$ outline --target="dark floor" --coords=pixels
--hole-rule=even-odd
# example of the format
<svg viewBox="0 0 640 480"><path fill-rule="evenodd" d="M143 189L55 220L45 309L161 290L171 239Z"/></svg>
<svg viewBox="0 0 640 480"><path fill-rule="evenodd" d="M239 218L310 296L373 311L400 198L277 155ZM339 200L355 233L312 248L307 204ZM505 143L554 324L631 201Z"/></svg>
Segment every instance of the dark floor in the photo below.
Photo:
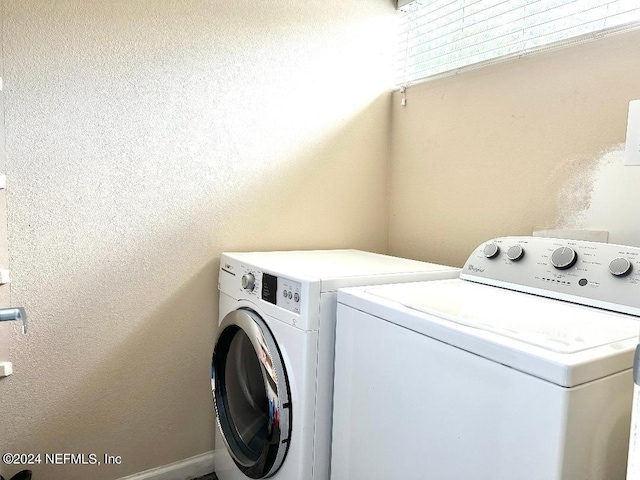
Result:
<svg viewBox="0 0 640 480"><path fill-rule="evenodd" d="M217 480L217 477L215 473L211 473L202 477L199 477L196 479L193 480Z"/></svg>

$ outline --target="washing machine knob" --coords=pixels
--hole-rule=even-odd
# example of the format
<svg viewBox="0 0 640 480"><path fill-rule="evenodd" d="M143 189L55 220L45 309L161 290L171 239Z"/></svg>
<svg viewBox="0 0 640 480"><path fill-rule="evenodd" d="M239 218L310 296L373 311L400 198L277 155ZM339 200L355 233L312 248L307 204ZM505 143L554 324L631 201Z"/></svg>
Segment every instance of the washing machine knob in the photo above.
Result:
<svg viewBox="0 0 640 480"><path fill-rule="evenodd" d="M618 277L622 277L630 273L632 269L632 263L627 259L622 257L618 257L611 261L609 265L609 270L611 274Z"/></svg>
<svg viewBox="0 0 640 480"><path fill-rule="evenodd" d="M243 288L248 291L252 291L255 285L255 276L251 273L247 273L242 276L241 281L242 288Z"/></svg>
<svg viewBox="0 0 640 480"><path fill-rule="evenodd" d="M576 263L578 256L574 249L570 247L559 247L552 253L551 258L551 264L557 269L561 270L565 270L570 268Z"/></svg>
<svg viewBox="0 0 640 480"><path fill-rule="evenodd" d="M525 253L523 247L519 245L515 245L510 247L507 251L507 258L512 261L516 262L522 259Z"/></svg>
<svg viewBox="0 0 640 480"><path fill-rule="evenodd" d="M500 249L498 245L494 243L490 243L484 246L483 253L485 257L490 259L496 257L500 251Z"/></svg>

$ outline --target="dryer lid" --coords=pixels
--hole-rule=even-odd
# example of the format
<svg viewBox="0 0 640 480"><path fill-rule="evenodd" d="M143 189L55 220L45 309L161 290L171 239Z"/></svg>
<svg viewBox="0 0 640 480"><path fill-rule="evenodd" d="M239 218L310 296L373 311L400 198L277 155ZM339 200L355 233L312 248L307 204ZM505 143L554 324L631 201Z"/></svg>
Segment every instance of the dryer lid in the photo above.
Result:
<svg viewBox="0 0 640 480"><path fill-rule="evenodd" d="M479 284L458 279L396 285L389 285L367 288L365 296L372 300L378 298L391 314L379 312L375 314L392 322L495 361L563 386L573 386L631 368L634 344L637 340L640 327L640 318L537 296ZM393 304L405 307L404 313Z"/></svg>

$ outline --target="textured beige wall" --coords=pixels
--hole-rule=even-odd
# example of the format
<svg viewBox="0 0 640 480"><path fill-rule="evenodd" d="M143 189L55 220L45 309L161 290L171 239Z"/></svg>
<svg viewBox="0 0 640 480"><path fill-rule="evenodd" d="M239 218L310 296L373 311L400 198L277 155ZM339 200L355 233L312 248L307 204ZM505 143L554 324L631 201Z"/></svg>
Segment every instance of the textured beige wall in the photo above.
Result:
<svg viewBox="0 0 640 480"><path fill-rule="evenodd" d="M400 94L394 94L392 107L391 184L389 253L460 266L476 246L489 238L510 234L530 234L536 228L571 227L609 230L611 242L640 245L640 167L622 167L628 102L640 97L640 30L421 84L407 90L407 107L400 106Z"/></svg>
<svg viewBox="0 0 640 480"><path fill-rule="evenodd" d="M8 248L6 190L0 190L0 268L9 269ZM14 322L6 323L0 323L0 361L6 361L9 359L8 352L8 339L19 326ZM4 99L3 92L0 90L0 174L4 174L6 170L6 159L4 143L5 141L4 118ZM10 285L6 284L0 286L0 308L10 306ZM3 62L0 54L0 77L3 77ZM0 37L2 33L2 9L0 9Z"/></svg>
<svg viewBox="0 0 640 480"><path fill-rule="evenodd" d="M110 453L124 458L121 467L36 466L34 478L50 480L109 480L199 454L212 449L214 416L210 397L209 366L217 307L217 267L221 250L241 250L352 247L385 252L387 245L387 168L389 137L390 32L394 9L392 0L269 0L235 2L202 0L85 1L3 0L7 175L9 179L9 252L13 277L12 302L26 307L31 319L31 332L24 338L10 330L9 355L15 364L15 375L0 381L0 448L12 452ZM4 466L3 475L10 476L21 468Z"/></svg>

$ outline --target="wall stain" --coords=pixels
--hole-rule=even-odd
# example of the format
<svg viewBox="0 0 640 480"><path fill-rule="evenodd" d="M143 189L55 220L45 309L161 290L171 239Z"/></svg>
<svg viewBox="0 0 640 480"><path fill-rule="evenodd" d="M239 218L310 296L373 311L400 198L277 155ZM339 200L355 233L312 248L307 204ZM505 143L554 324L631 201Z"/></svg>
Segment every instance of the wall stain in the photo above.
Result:
<svg viewBox="0 0 640 480"><path fill-rule="evenodd" d="M585 158L575 158L559 165L553 170L552 175L559 175L566 178L558 193L558 208L555 222L556 228L585 228L585 214L592 205L594 188L599 172L618 158L620 145L615 145L591 157Z"/></svg>

